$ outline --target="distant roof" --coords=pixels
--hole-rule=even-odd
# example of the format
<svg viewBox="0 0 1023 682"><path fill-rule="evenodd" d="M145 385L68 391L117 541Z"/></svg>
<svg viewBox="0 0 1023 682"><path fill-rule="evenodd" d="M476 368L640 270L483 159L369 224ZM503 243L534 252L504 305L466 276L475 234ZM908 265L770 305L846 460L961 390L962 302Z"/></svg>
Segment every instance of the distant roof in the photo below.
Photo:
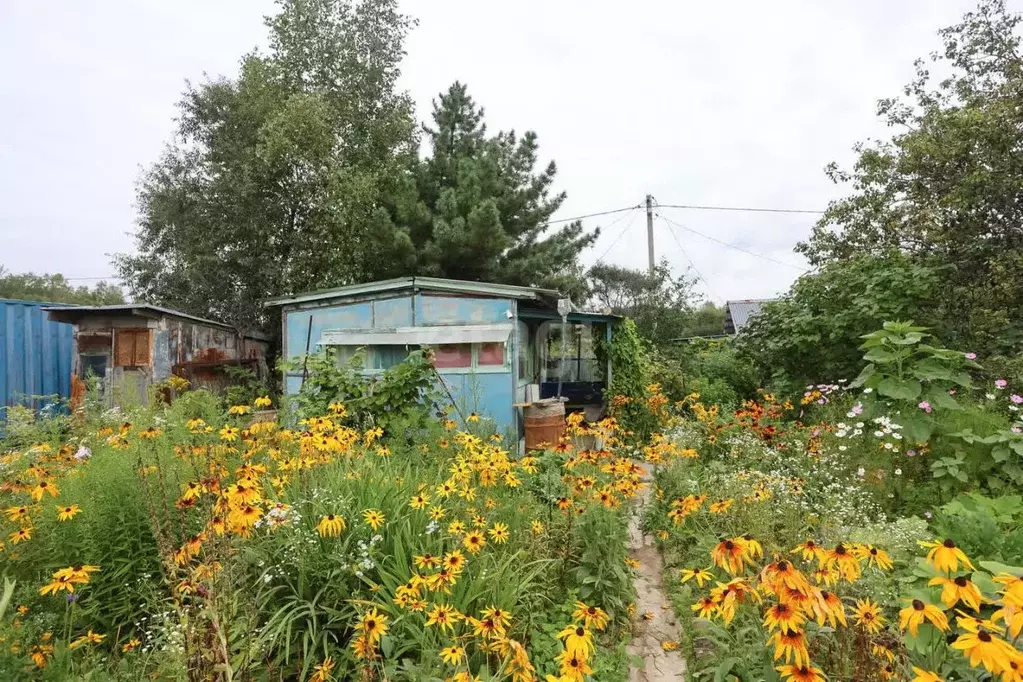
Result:
<svg viewBox="0 0 1023 682"><path fill-rule="evenodd" d="M210 326L222 328L226 330L235 331L234 327L224 323L195 316L176 310L148 304L120 304L116 305L90 306L68 306L60 305L43 307L48 312L50 318L56 321L74 323L88 315L119 314L136 315L150 318L166 316L179 318ZM250 336L257 339L265 337L261 334L246 332L245 336Z"/></svg>
<svg viewBox="0 0 1023 682"><path fill-rule="evenodd" d="M742 330L748 323L751 318L760 312L764 304L774 301L779 299L744 299L726 301L725 334L735 334Z"/></svg>
<svg viewBox="0 0 1023 682"><path fill-rule="evenodd" d="M405 277L308 292L275 298L264 301L264 307L290 305L329 299L346 298L395 291L430 291L471 294L520 300L555 301L562 296L558 291L554 290L512 285L426 277Z"/></svg>

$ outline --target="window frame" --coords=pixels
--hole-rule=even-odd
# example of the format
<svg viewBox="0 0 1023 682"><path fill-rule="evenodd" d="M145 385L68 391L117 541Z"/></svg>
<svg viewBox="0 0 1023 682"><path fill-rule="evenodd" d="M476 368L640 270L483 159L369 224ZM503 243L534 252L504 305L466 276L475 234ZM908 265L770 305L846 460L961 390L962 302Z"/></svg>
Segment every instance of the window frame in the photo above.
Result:
<svg viewBox="0 0 1023 682"><path fill-rule="evenodd" d="M477 342L445 345L469 345L471 349L471 362L469 367L445 368L436 368L437 372L442 375L475 374L505 374L513 371L509 353L511 344L507 341L486 343L501 343L504 347L504 362L500 365L479 365L479 353L482 342Z"/></svg>

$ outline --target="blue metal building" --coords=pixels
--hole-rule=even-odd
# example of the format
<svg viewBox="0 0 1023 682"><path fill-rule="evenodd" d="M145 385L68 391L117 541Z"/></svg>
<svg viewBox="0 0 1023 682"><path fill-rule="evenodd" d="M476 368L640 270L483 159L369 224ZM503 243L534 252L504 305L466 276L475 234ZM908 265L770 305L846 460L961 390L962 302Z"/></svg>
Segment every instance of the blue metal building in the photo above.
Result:
<svg viewBox="0 0 1023 682"><path fill-rule="evenodd" d="M40 408L49 402L70 397L73 338L73 330L71 326L48 320L43 308L52 304L0 298L0 421L5 419L7 406L24 405Z"/></svg>
<svg viewBox="0 0 1023 682"><path fill-rule="evenodd" d="M535 397L554 397L560 387L570 408L600 405L611 368L601 366L596 357L594 339L609 339L617 316L571 311L564 326L556 307L562 298L558 291L507 285L421 277L408 277L294 295L267 301L265 305L282 307L282 357L289 360L326 349L343 362L358 348L364 348L366 373L380 372L402 361L413 348L430 347L439 378L463 413L474 412L492 418L499 430L518 429L522 412L515 406ZM303 383L301 370L287 372L284 378L285 393L296 394ZM563 335L566 352L562 359Z"/></svg>

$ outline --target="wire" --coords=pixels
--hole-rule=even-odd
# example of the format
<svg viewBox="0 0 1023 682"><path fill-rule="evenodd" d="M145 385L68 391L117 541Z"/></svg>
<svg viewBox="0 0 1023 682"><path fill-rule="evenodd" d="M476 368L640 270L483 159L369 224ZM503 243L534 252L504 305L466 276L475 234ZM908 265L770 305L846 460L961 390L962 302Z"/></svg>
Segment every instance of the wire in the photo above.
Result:
<svg viewBox="0 0 1023 682"><path fill-rule="evenodd" d="M547 221L548 225L557 223L570 222L587 218L608 215L636 209L643 207L638 204L634 206L631 206L600 212L582 215L569 218L559 219Z"/></svg>
<svg viewBox="0 0 1023 682"><path fill-rule="evenodd" d="M680 249L683 255L698 277L703 282L711 296L718 301L723 302L726 300L715 293L709 282L700 272L697 268L694 262L688 255L680 240L672 228L672 224L659 214L658 217L665 221L669 232Z"/></svg>
<svg viewBox="0 0 1023 682"><path fill-rule="evenodd" d="M718 211L748 212L771 213L798 214L813 214L820 215L825 213L825 211L819 210L776 208L751 207L718 206L706 205L657 204L661 208L669 208L695 210Z"/></svg>
<svg viewBox="0 0 1023 682"><path fill-rule="evenodd" d="M634 224L637 214L633 211L632 213L626 214L620 217L609 225L604 229L609 229L626 218L630 218L629 222L623 227L617 236L594 263L595 265L601 262L629 229ZM639 208L638 206L631 209L634 211Z"/></svg>
<svg viewBox="0 0 1023 682"><path fill-rule="evenodd" d="M704 238L722 245L768 261L798 270L804 273L811 272L800 266L778 260L770 257L718 239L710 236L688 227L674 222L662 215L658 213L658 217L675 226Z"/></svg>

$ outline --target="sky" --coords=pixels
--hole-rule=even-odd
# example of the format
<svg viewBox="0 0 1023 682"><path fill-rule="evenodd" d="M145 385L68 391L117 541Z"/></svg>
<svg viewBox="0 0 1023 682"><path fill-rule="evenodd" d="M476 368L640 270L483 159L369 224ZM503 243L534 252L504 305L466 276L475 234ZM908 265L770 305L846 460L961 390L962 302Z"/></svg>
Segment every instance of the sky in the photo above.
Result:
<svg viewBox="0 0 1023 682"><path fill-rule="evenodd" d="M419 117L429 116L431 99L457 79L467 84L476 101L485 107L489 129L536 130L543 159L558 162L557 187L569 195L556 219L640 205L650 193L659 205L703 205L820 210L847 191L830 183L823 169L831 161L850 166L855 142L889 135L876 116L876 100L898 94L913 75L913 60L938 48L937 30L955 22L976 4L971 0L792 0L717 2L666 0L518 0L510 2L455 0L403 0L403 9L419 21L408 40L401 84L415 100ZM272 0L40 0L0 3L0 170L0 265L13 272L59 272L74 279L111 276L110 255L133 249L136 180L172 137L178 101L186 81L236 73L242 54L267 43L263 16L275 10ZM816 215L706 211L657 207L654 228L655 257L699 280L698 291L713 301L772 297L784 292L808 265L792 248L809 234ZM646 213L635 209L583 221L588 229L603 227L601 238L583 261L646 267Z"/></svg>

